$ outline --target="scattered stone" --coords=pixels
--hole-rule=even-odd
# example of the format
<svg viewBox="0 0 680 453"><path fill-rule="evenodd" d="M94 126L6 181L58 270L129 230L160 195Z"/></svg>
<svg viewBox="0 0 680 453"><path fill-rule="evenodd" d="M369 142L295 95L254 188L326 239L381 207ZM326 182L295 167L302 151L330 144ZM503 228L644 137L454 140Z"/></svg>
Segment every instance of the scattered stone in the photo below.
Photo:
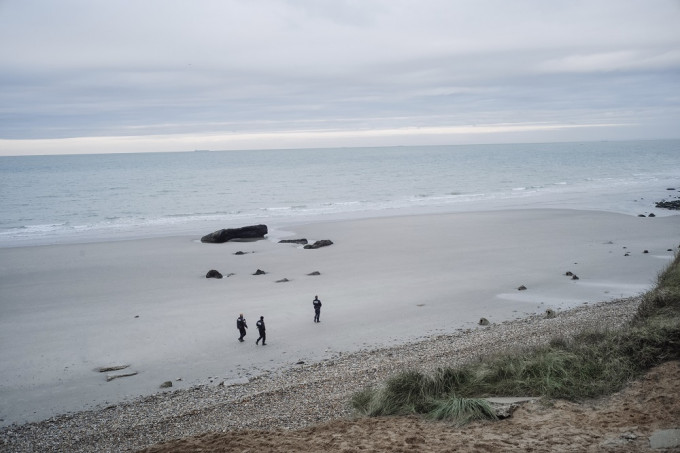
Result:
<svg viewBox="0 0 680 453"><path fill-rule="evenodd" d="M647 216L650 217L656 217L654 213L651 213Z"/></svg>
<svg viewBox="0 0 680 453"><path fill-rule="evenodd" d="M300 239L294 239L280 240L279 243L288 243L299 244L303 245L308 244L308 240L304 238Z"/></svg>
<svg viewBox="0 0 680 453"><path fill-rule="evenodd" d="M212 269L206 274L206 278L211 278L222 279L223 277L223 275L218 271L214 269Z"/></svg>
<svg viewBox="0 0 680 453"><path fill-rule="evenodd" d="M644 250L643 253L643 254L647 254L650 252L648 250Z"/></svg>
<svg viewBox="0 0 680 453"><path fill-rule="evenodd" d="M527 287L524 285L522 285L518 287L517 290L521 291L526 290L527 290Z"/></svg>
<svg viewBox="0 0 680 453"><path fill-rule="evenodd" d="M490 324L487 318L481 318L478 325L487 326Z"/></svg>
<svg viewBox="0 0 680 453"><path fill-rule="evenodd" d="M573 274L572 276L572 280L579 280L579 277L577 275Z"/></svg>
<svg viewBox="0 0 680 453"><path fill-rule="evenodd" d="M296 365L301 365L305 364L305 362L301 360L297 362Z"/></svg>
<svg viewBox="0 0 680 453"><path fill-rule="evenodd" d="M108 372L117 371L128 368L131 365L116 365L118 366L114 366L102 367L98 368L95 370L101 373L104 372Z"/></svg>
<svg viewBox="0 0 680 453"><path fill-rule="evenodd" d="M556 314L554 310L550 309L547 309L545 313L545 315L546 319L550 319L555 318Z"/></svg>
<svg viewBox="0 0 680 453"><path fill-rule="evenodd" d="M120 378L133 376L138 374L138 372L132 372L128 373L113 375L107 375L106 380L108 382L109 382L115 379Z"/></svg>
<svg viewBox="0 0 680 453"><path fill-rule="evenodd" d="M655 204L656 208L660 208L672 210L680 210L680 200L669 201L663 200Z"/></svg>
<svg viewBox="0 0 680 453"><path fill-rule="evenodd" d="M278 283L289 282L290 280L286 278L282 278L284 279L277 280L276 283Z"/></svg>
<svg viewBox="0 0 680 453"><path fill-rule="evenodd" d="M200 239L202 243L222 243L237 239L263 239L268 232L268 229L266 225L261 224L259 225L245 226L245 227L230 229L225 229L219 230L204 236Z"/></svg>
<svg viewBox="0 0 680 453"><path fill-rule="evenodd" d="M318 248L332 245L334 243L330 240L318 240L313 244L309 244L304 246L304 249L318 249Z"/></svg>
<svg viewBox="0 0 680 453"><path fill-rule="evenodd" d="M663 430L659 430L654 432L650 438L650 447L653 449L668 449L680 447L680 429L665 429Z"/></svg>
<svg viewBox="0 0 680 453"><path fill-rule="evenodd" d="M247 252L239 251L238 251L233 254L239 256L247 254Z"/></svg>
<svg viewBox="0 0 680 453"><path fill-rule="evenodd" d="M251 274L254 275L262 275L266 274L266 272L260 269L257 269L255 273Z"/></svg>
<svg viewBox="0 0 680 453"><path fill-rule="evenodd" d="M164 381L160 386L160 388L169 388L173 386L172 382L170 381Z"/></svg>
<svg viewBox="0 0 680 453"><path fill-rule="evenodd" d="M572 276L574 275L571 271L567 271L565 274L565 276Z"/></svg>
<svg viewBox="0 0 680 453"><path fill-rule="evenodd" d="M317 271L313 271L315 272L312 272L306 275L311 276L317 276L321 275L321 273Z"/></svg>

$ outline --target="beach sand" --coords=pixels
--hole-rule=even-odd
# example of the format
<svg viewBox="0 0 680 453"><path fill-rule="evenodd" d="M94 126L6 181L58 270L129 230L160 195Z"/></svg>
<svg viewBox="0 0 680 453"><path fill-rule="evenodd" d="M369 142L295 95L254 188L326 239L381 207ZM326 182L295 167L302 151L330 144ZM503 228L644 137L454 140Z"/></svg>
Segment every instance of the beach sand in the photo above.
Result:
<svg viewBox="0 0 680 453"><path fill-rule="evenodd" d="M432 336L476 328L482 316L494 324L552 310L560 311L590 303L637 295L653 286L657 273L671 260L679 242L680 216L645 218L591 211L524 210L394 217L285 226L274 231L277 237L333 240L333 246L313 250L269 240L203 245L198 239L211 231L197 232L196 236L81 244L10 248L0 250L1 315L0 320L0 417L3 426L45 419L54 415L113 404L158 392L162 382L172 381L174 390L223 382L227 385L249 380L270 370L332 358L340 354L408 343ZM267 324L267 347L256 346L255 322L263 314ZM235 320L243 312L250 326L245 343L238 343ZM312 300L316 294L322 300L321 323L313 323ZM219 280L204 278L210 268L231 276ZM101 373L98 367L127 366L124 370ZM135 372L132 376L107 381L106 376ZM564 275L568 270L580 277L576 281ZM259 268L265 275L252 275Z"/></svg>

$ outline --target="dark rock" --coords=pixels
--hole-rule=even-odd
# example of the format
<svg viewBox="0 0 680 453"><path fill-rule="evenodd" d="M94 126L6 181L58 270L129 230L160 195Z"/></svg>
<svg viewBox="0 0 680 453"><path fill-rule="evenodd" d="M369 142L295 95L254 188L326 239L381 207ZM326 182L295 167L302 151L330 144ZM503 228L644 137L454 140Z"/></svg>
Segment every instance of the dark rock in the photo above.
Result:
<svg viewBox="0 0 680 453"><path fill-rule="evenodd" d="M305 362L301 360L297 362L296 365L301 365L305 364Z"/></svg>
<svg viewBox="0 0 680 453"><path fill-rule="evenodd" d="M524 285L522 285L518 287L517 290L521 291L526 290L527 290L527 287Z"/></svg>
<svg viewBox="0 0 680 453"><path fill-rule="evenodd" d="M262 270L258 269L257 269L255 273L251 275L262 275L266 274L266 272Z"/></svg>
<svg viewBox="0 0 680 453"><path fill-rule="evenodd" d="M571 276L575 275L570 271L568 271L564 274L567 276Z"/></svg>
<svg viewBox="0 0 680 453"><path fill-rule="evenodd" d="M650 217L656 217L654 213L651 213L647 216Z"/></svg>
<svg viewBox="0 0 680 453"><path fill-rule="evenodd" d="M630 255L627 251L624 255L625 256L629 256Z"/></svg>
<svg viewBox="0 0 680 453"><path fill-rule="evenodd" d="M577 275L573 274L572 276L572 280L579 280L579 277Z"/></svg>
<svg viewBox="0 0 680 453"><path fill-rule="evenodd" d="M228 276L226 277L230 277L237 274L233 273L230 273L226 275Z"/></svg>
<svg viewBox="0 0 680 453"><path fill-rule="evenodd" d="M294 239L280 240L279 243L288 243L299 244L303 245L308 244L308 240L303 238L304 239Z"/></svg>
<svg viewBox="0 0 680 453"><path fill-rule="evenodd" d="M555 317L556 315L556 313L551 309L547 309L545 313L546 320L547 319L551 319Z"/></svg>
<svg viewBox="0 0 680 453"><path fill-rule="evenodd" d="M647 254L650 252L648 250L644 250L643 253L643 254Z"/></svg>
<svg viewBox="0 0 680 453"><path fill-rule="evenodd" d="M173 386L172 382L170 381L164 381L160 386L160 388L169 388Z"/></svg>
<svg viewBox="0 0 680 453"><path fill-rule="evenodd" d="M672 252L673 250L669 248L670 249L667 249L668 252Z"/></svg>
<svg viewBox="0 0 680 453"><path fill-rule="evenodd" d="M318 249L318 248L332 245L334 243L330 240L320 240L318 241L317 241L313 244L309 244L304 246L304 249Z"/></svg>
<svg viewBox="0 0 680 453"><path fill-rule="evenodd" d="M233 254L239 256L244 255L248 253L242 251L238 251Z"/></svg>
<svg viewBox="0 0 680 453"><path fill-rule="evenodd" d="M206 274L206 278L211 278L222 279L223 277L223 276L219 271L212 269Z"/></svg>
<svg viewBox="0 0 680 453"><path fill-rule="evenodd" d="M665 190L672 191L677 190L674 188L668 188Z"/></svg>
<svg viewBox="0 0 680 453"><path fill-rule="evenodd" d="M315 272L312 272L306 275L311 276L317 276L321 275L321 273L317 271L313 271Z"/></svg>
<svg viewBox="0 0 680 453"><path fill-rule="evenodd" d="M490 324L487 318L481 318L478 325L487 326Z"/></svg>
<svg viewBox="0 0 680 453"><path fill-rule="evenodd" d="M638 217L647 217L643 214L639 214Z"/></svg>
<svg viewBox="0 0 680 453"><path fill-rule="evenodd" d="M284 279L277 280L276 283L279 283L287 282L291 281L286 278L282 278Z"/></svg>
<svg viewBox="0 0 680 453"><path fill-rule="evenodd" d="M231 229L225 229L219 230L204 236L201 238L201 242L206 243L223 243L235 239L262 239L268 233L268 229L266 225L261 224L259 225L255 225Z"/></svg>
<svg viewBox="0 0 680 453"><path fill-rule="evenodd" d="M655 204L656 208L660 208L672 210L680 210L680 200L669 201L663 200Z"/></svg>

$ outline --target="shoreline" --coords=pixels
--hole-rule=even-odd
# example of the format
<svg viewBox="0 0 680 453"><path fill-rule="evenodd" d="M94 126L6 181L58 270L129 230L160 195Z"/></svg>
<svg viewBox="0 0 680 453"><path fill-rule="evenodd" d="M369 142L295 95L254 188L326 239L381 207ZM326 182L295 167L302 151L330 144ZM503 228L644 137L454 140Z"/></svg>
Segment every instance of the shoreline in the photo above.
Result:
<svg viewBox="0 0 680 453"><path fill-rule="evenodd" d="M354 418L349 403L349 396L368 385L379 385L389 376L405 369L417 369L426 373L442 366L453 366L505 351L544 344L556 336L568 337L584 329L615 328L630 320L636 311L641 297L635 297L583 306L558 313L554 319L539 315L427 338L416 342L391 347L360 351L313 363L290 365L255 378L246 383L231 385L216 384L160 393L94 410L62 415L39 422L0 428L1 444L12 451L27 451L38 448L42 451L70 451L74 452L133 451L160 444L203 434L245 430L295 430L335 420Z"/></svg>
<svg viewBox="0 0 680 453"><path fill-rule="evenodd" d="M307 363L333 360L342 354L413 343L422 339L476 327L481 316L496 324L542 313L549 308L559 313L589 303L635 296L649 289L657 272L671 259L677 247L680 216L641 218L607 212L533 209L370 218L290 225L296 237L333 240L334 246L308 251L296 246L266 241L204 244L189 236L113 242L9 248L0 257L0 283L6 296L0 332L4 344L0 416L3 426L47 419L54 415L113 405L160 392L159 384L172 380L174 389L189 390L201 385L244 382L302 361ZM97 367L128 364L138 375L107 382ZM239 350L233 321L243 310L252 325L244 345ZM268 347L257 349L253 321L263 313L268 321ZM319 326L313 324L311 300L318 293L324 304ZM236 275L222 280L205 280L205 272L212 268ZM575 282L563 274L573 270L581 279ZM258 267L268 272L263 276L251 275ZM245 256L234 257L236 250L246 250ZM321 276L307 275L318 270Z"/></svg>

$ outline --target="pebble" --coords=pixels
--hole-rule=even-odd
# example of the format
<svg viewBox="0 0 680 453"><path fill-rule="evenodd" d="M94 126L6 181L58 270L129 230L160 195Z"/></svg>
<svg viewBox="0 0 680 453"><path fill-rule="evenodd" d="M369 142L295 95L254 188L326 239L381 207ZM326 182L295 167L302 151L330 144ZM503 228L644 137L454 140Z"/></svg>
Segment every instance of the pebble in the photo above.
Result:
<svg viewBox="0 0 680 453"><path fill-rule="evenodd" d="M329 360L265 372L235 385L207 385L149 396L96 410L86 411L54 417L40 422L0 428L0 450L16 452L103 452L136 451L152 445L205 433L254 429L265 430L302 428L336 419L354 416L348 401L354 393L368 386L380 386L389 376L412 368L426 372L442 367L460 365L503 350L545 344L554 336L568 337L585 328L616 327L631 319L636 312L641 298L637 297L582 306L568 311L556 312L553 318L537 315L513 321L433 336L417 342L381 349L336 354Z"/></svg>

